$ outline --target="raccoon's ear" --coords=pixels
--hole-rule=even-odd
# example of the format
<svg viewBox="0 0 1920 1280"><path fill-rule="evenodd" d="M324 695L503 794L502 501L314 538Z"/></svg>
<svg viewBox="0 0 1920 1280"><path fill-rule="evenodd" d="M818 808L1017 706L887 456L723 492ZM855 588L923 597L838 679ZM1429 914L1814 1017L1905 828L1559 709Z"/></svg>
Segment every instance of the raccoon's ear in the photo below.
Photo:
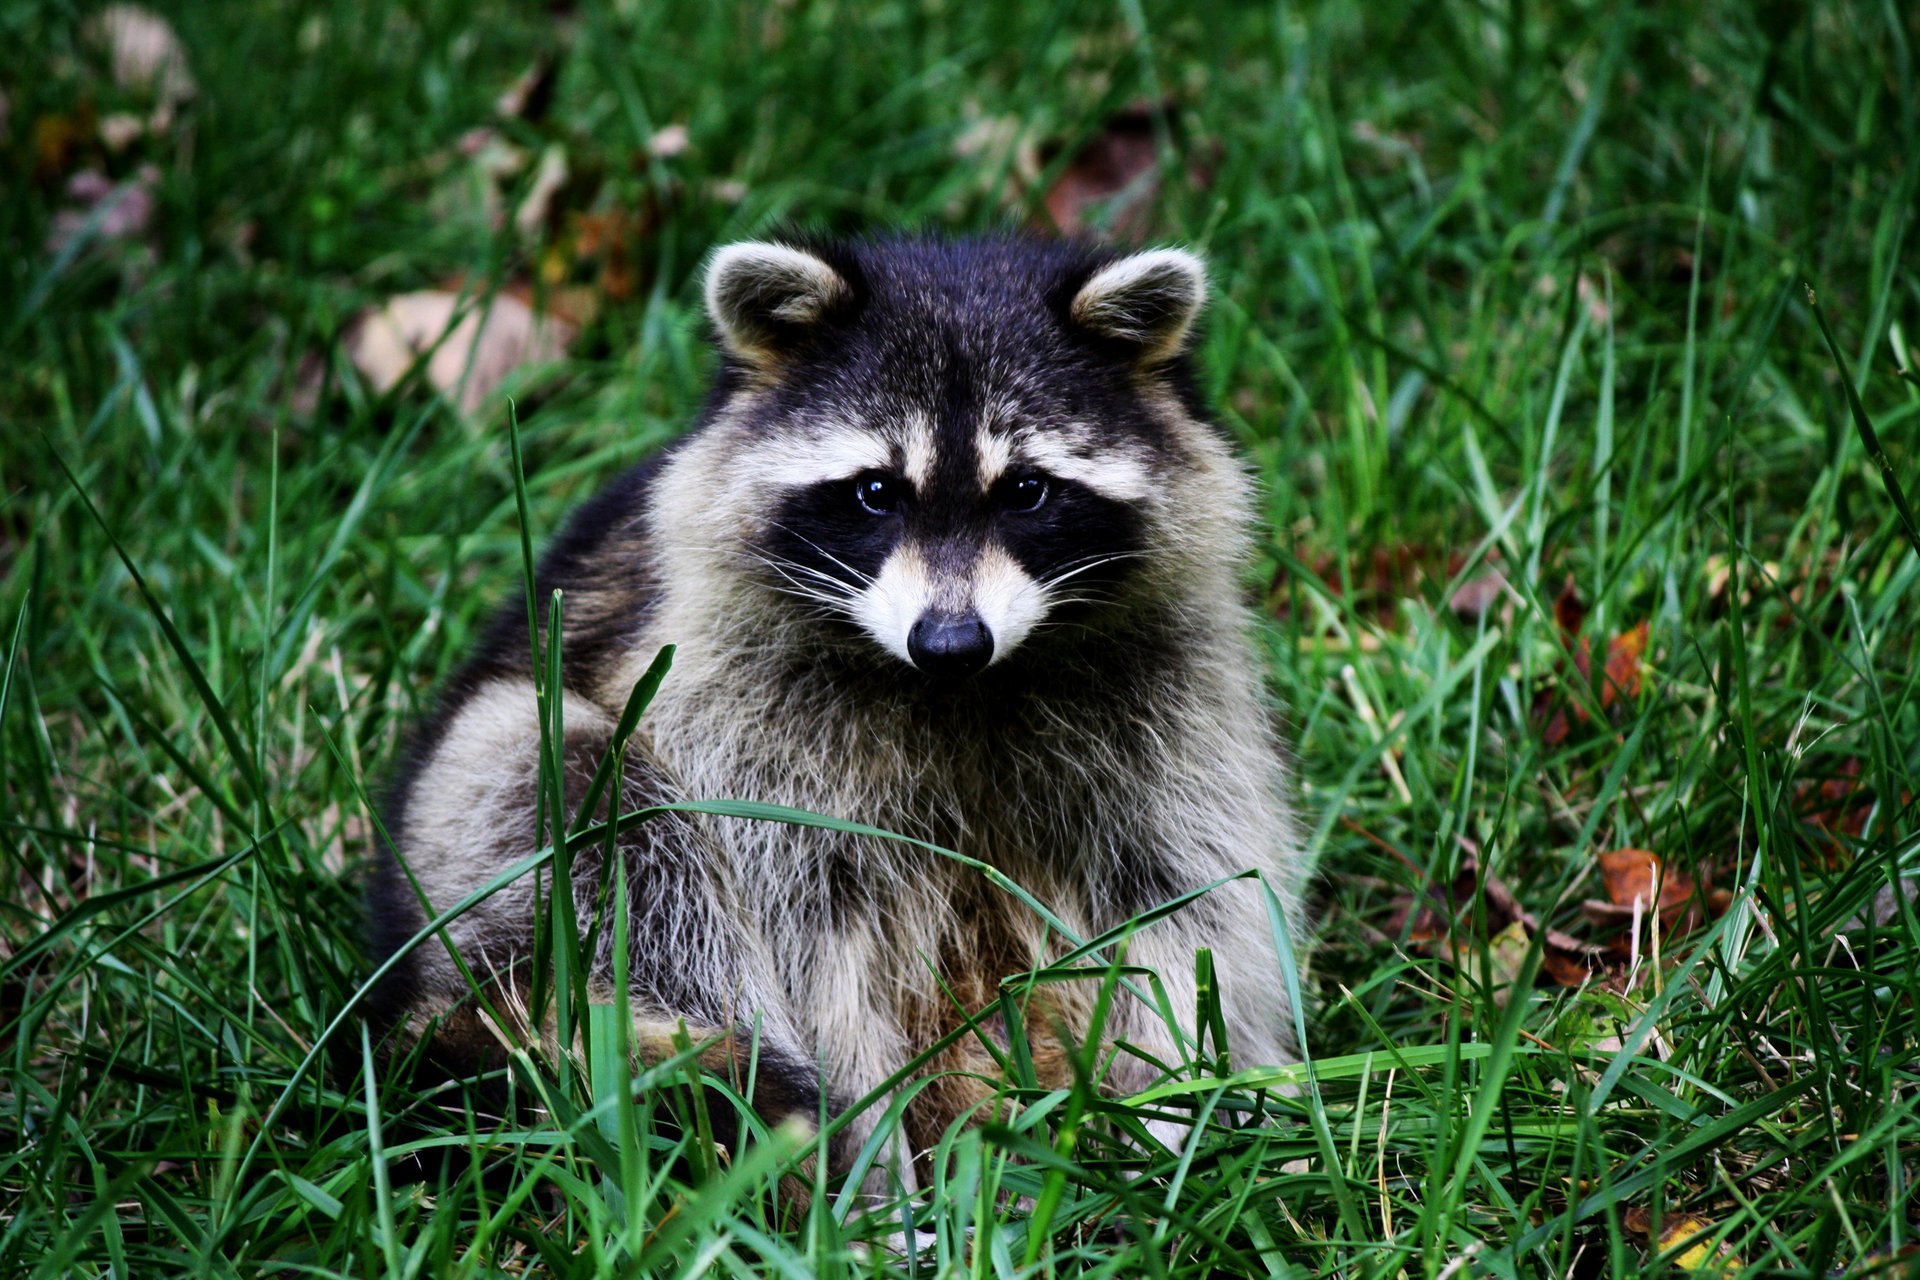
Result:
<svg viewBox="0 0 1920 1280"><path fill-rule="evenodd" d="M1178 249L1155 249L1131 255L1097 270L1075 294L1068 313L1076 323L1103 337L1140 347L1144 363L1154 363L1173 357L1184 350L1194 322L1205 303L1207 287L1204 263L1194 254Z"/></svg>
<svg viewBox="0 0 1920 1280"><path fill-rule="evenodd" d="M767 242L742 242L724 246L712 258L705 276L705 306L723 344L732 354L755 364L771 363L801 332L823 320L831 310L850 299L853 292L845 279L823 259L802 250Z"/></svg>

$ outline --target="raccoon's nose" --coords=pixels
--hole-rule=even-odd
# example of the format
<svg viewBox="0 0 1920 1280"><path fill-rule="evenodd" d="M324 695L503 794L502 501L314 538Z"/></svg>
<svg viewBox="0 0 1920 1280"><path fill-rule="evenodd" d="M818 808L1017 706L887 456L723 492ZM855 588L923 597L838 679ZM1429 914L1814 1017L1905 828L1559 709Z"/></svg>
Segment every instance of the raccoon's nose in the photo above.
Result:
<svg viewBox="0 0 1920 1280"><path fill-rule="evenodd" d="M927 613L913 625L908 638L908 652L915 666L928 675L958 678L972 675L987 666L993 652L993 640L990 631L977 615L969 614L956 618Z"/></svg>

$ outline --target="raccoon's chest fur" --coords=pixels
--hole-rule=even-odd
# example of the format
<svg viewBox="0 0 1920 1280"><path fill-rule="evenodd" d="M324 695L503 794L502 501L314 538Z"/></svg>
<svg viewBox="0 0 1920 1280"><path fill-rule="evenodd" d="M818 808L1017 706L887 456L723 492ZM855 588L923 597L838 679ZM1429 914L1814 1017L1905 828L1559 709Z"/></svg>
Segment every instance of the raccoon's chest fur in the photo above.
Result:
<svg viewBox="0 0 1920 1280"><path fill-rule="evenodd" d="M650 714L652 748L693 796L759 799L874 827L987 863L1033 895L1082 938L1114 925L1202 882L1253 866L1251 844L1267 838L1270 776L1223 765L1217 737L1262 733L1259 706L1205 687L1190 667L1197 639L1182 652L1165 641L1109 650L1109 665L1022 663L962 689L927 690L840 669L829 660L798 670L776 663L703 663L663 689ZM950 1002L941 989L1034 967L1073 942L1049 931L1017 897L984 883L979 871L918 843L724 818L712 824L741 899L768 937L836 939L881 934L894 961L887 986L910 1021L934 1016L920 1004ZM790 994L806 1008L818 975L804 964L789 970Z"/></svg>

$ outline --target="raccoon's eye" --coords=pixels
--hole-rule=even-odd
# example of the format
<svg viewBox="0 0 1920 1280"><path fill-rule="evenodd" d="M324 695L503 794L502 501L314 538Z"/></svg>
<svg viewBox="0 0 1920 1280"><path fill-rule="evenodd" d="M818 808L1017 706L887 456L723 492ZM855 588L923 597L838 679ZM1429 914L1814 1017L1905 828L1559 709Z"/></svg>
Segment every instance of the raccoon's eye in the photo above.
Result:
<svg viewBox="0 0 1920 1280"><path fill-rule="evenodd" d="M1047 477L1037 472L1016 473L995 486L1000 507L1005 511L1018 513L1034 511L1044 504L1049 496L1050 491Z"/></svg>
<svg viewBox="0 0 1920 1280"><path fill-rule="evenodd" d="M884 516L898 513L907 495L907 486L899 480L883 473L868 472L856 477L854 484L854 494L861 507L871 514Z"/></svg>

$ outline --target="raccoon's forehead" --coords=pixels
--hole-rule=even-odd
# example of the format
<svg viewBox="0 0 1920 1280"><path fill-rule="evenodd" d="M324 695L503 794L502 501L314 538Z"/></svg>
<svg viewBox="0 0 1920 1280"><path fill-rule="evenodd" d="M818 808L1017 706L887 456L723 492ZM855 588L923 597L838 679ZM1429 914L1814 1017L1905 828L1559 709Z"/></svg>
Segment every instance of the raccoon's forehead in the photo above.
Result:
<svg viewBox="0 0 1920 1280"><path fill-rule="evenodd" d="M797 489L875 471L902 476L919 489L987 489L1008 473L1031 469L1078 482L1110 498L1134 502L1149 495L1151 474L1163 461L1164 442L1139 431L1114 430L1111 424L1067 414L1039 416L1015 402L991 401L968 415L941 414L909 405L827 408L816 405L788 414L766 415L742 430L743 457L760 483L781 490Z"/></svg>
<svg viewBox="0 0 1920 1280"><path fill-rule="evenodd" d="M839 351L821 353L777 388L760 388L738 416L745 446L765 478L783 486L799 486L876 469L902 475L916 484L990 484L1008 471L1026 466L1085 483L1116 498L1136 499L1146 491L1146 474L1176 450L1172 433L1124 374L1077 358L1075 352L967 353L960 344L904 341L898 330L886 343L851 342Z"/></svg>

